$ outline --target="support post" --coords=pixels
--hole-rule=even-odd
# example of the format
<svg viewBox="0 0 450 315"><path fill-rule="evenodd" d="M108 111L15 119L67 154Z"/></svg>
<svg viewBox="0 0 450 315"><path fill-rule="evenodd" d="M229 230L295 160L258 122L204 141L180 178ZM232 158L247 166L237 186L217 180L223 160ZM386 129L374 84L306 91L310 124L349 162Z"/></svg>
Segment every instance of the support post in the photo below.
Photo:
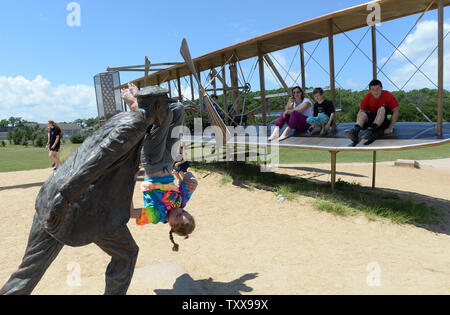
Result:
<svg viewBox="0 0 450 315"><path fill-rule="evenodd" d="M234 112L235 116L241 113L242 109L242 102L240 101L239 94L238 86L239 84L237 68L236 63L233 61L229 66L231 82L231 86L232 90L231 92L232 96L232 100L233 104L232 108Z"/></svg>
<svg viewBox="0 0 450 315"><path fill-rule="evenodd" d="M330 151L331 155L331 189L333 193L335 191L336 177L336 156L338 152L336 151Z"/></svg>
<svg viewBox="0 0 450 315"><path fill-rule="evenodd" d="M216 79L213 74L213 72L214 68L211 68L210 72L210 76L212 80L213 90L214 90L214 94L217 94L217 90Z"/></svg>
<svg viewBox="0 0 450 315"><path fill-rule="evenodd" d="M377 152L375 151L373 151L373 166L372 183L372 188L375 189L376 185L376 166L377 156Z"/></svg>
<svg viewBox="0 0 450 315"><path fill-rule="evenodd" d="M303 91L306 91L306 80L305 67L304 50L304 44L302 43L300 43L300 55L301 69L302 87Z"/></svg>
<svg viewBox="0 0 450 315"><path fill-rule="evenodd" d="M228 105L228 97L227 92L225 88L227 88L226 79L226 69L225 64L227 61L226 57L223 53L222 58L222 64L224 65L222 69L222 87L224 88L223 97L223 101L224 111L228 114L226 115L225 116L225 124L228 125L230 124L230 121L228 117L229 108Z"/></svg>
<svg viewBox="0 0 450 315"><path fill-rule="evenodd" d="M332 20L329 20L329 35L328 39L329 45L329 53L330 75L330 97L333 104L336 107L335 81L335 72L334 53L333 22ZM337 125L336 120L335 118L332 124L332 128L333 134L337 134Z"/></svg>
<svg viewBox="0 0 450 315"><path fill-rule="evenodd" d="M182 102L183 98L182 96L181 81L179 73L179 71L177 68L177 81L178 89L179 101Z"/></svg>
<svg viewBox="0 0 450 315"><path fill-rule="evenodd" d="M198 82L199 100L200 110L202 122L202 133L203 131L203 125L204 127L203 120L203 110L204 98L201 92L201 90L200 86L201 82ZM198 64L196 64L195 67L197 71L197 75L200 81L202 80L201 77L201 73L199 69L200 69Z"/></svg>
<svg viewBox="0 0 450 315"><path fill-rule="evenodd" d="M443 117L442 113L443 109L443 104L444 82L444 42L443 38L444 34L444 0L438 0L438 94L437 117L437 137L443 137L443 132L442 127L443 129L442 121Z"/></svg>
<svg viewBox="0 0 450 315"><path fill-rule="evenodd" d="M334 53L334 49L333 28L333 21L329 19L329 34L328 38L329 46L329 54L330 74L330 91L331 95L330 97L332 102L335 104L336 99L335 96L335 72Z"/></svg>
<svg viewBox="0 0 450 315"><path fill-rule="evenodd" d="M147 80L149 72L150 62L147 56L145 58L145 70L144 83L144 87L147 86Z"/></svg>
<svg viewBox="0 0 450 315"><path fill-rule="evenodd" d="M265 83L264 64L264 60L262 50L260 44L258 44L259 55L258 57L259 67L260 87L261 98L262 116L262 123L265 127L267 123L267 119L266 115L267 111L266 104L266 98Z"/></svg>
<svg viewBox="0 0 450 315"><path fill-rule="evenodd" d="M372 27L371 25L372 37L372 56L373 74L373 80L376 80L377 78L377 71L378 73L377 64L377 52L376 33L376 27L374 24Z"/></svg>
<svg viewBox="0 0 450 315"><path fill-rule="evenodd" d="M171 81L169 80L167 82L168 84L169 96L171 99L172 95L171 86ZM170 71L169 74L170 76Z"/></svg>
<svg viewBox="0 0 450 315"><path fill-rule="evenodd" d="M191 99L193 103L195 101L194 90L193 81L193 77L191 73L190 76L190 81L191 95Z"/></svg>

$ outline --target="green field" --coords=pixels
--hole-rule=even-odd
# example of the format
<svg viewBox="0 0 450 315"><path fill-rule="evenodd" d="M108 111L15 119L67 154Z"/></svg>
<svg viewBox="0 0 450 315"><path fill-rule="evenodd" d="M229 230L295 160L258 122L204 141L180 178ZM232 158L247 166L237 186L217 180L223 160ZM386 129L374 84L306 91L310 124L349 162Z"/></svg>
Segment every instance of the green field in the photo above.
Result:
<svg viewBox="0 0 450 315"><path fill-rule="evenodd" d="M0 172L10 172L26 170L41 169L50 168L52 163L48 156L48 152L43 148L39 148L31 146L26 147L21 145L11 145L7 144L5 148L0 146ZM66 160L75 150L80 145L70 143L70 141L66 141L66 143L61 145L61 149L58 155L59 159L62 161Z"/></svg>
<svg viewBox="0 0 450 315"><path fill-rule="evenodd" d="M26 147L19 145L11 145L7 144L5 148L0 146L0 172L11 172L15 171L50 168L51 162L44 148L38 148L30 146ZM394 161L398 159L417 160L428 160L435 159L450 158L450 144L445 145L405 151L379 151L377 154L377 161ZM330 163L330 153L325 151L280 148L280 164L325 163ZM340 152L337 156L337 163L368 163L372 162L373 153L369 152ZM66 141L61 147L59 155L60 160L64 161L72 154L79 145L70 143L70 141Z"/></svg>

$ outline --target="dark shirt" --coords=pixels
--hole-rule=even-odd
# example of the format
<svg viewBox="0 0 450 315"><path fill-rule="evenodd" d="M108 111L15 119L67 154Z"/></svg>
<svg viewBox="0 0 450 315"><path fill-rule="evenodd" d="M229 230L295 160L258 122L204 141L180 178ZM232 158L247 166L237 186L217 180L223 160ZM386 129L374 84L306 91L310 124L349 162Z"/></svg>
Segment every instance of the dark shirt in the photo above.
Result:
<svg viewBox="0 0 450 315"><path fill-rule="evenodd" d="M333 112L334 114L335 112L335 108L332 102L328 100L324 100L320 105L317 101L314 105L314 111L313 116L317 116L320 113L325 113L329 118Z"/></svg>
<svg viewBox="0 0 450 315"><path fill-rule="evenodd" d="M49 136L50 134L49 141L50 146L54 146L53 145L56 141L57 136L60 136L61 133L59 129L57 128L50 128L49 131ZM58 146L60 141L59 140L57 145Z"/></svg>

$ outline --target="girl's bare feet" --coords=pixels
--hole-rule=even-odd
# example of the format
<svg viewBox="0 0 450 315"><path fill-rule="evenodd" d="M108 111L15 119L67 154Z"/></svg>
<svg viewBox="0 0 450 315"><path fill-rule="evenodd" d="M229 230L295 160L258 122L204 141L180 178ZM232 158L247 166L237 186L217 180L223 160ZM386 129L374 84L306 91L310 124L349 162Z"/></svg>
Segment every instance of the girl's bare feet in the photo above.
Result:
<svg viewBox="0 0 450 315"><path fill-rule="evenodd" d="M279 132L280 130L278 126L277 126L270 137L266 140L271 141L278 138L279 136Z"/></svg>

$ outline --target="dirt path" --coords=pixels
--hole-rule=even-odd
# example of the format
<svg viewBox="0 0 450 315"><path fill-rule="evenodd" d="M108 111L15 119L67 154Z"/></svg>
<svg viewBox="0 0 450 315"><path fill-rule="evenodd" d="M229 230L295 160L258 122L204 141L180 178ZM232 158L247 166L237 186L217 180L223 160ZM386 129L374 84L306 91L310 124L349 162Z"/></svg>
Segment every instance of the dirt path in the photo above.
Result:
<svg viewBox="0 0 450 315"><path fill-rule="evenodd" d="M198 174L199 187L186 209L196 217L197 229L189 240L179 239L180 253L172 252L166 225L158 225L141 228L130 220L129 227L140 249L137 267L173 262L180 264L199 285L210 294L450 294L450 232L436 233L429 229L408 225L398 225L384 220L370 221L362 215L344 218L316 211L312 206L313 199L304 197L291 202L277 203L275 194L260 190L249 191L229 184L221 185L217 174ZM110 258L94 245L81 248L65 247L35 289L34 294L102 294L104 287L104 273ZM0 285L6 281L22 259L34 211L34 202L40 187L0 191L3 214L0 224ZM410 193L416 197L436 201L439 206L449 206L450 169L426 166L420 169L401 168L380 162L377 169L377 186ZM338 178L370 186L372 170L369 165L346 165L338 164ZM280 172L317 180L329 181L329 165L299 165L294 168L281 168ZM0 174L0 187L19 183L44 181L52 170ZM74 266L80 266L81 286L69 286ZM146 290L132 283L128 294L138 294ZM137 187L134 200L136 206L142 206L142 199Z"/></svg>

